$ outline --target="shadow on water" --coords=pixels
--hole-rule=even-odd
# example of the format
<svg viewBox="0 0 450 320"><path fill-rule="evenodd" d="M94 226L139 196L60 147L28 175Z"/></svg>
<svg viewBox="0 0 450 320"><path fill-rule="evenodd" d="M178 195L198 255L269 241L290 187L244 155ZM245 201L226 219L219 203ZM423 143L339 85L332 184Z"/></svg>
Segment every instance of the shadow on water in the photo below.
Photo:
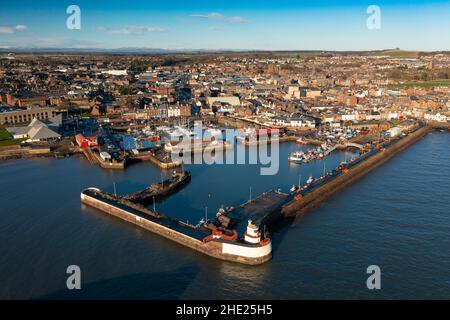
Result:
<svg viewBox="0 0 450 320"><path fill-rule="evenodd" d="M82 286L81 290L63 290L54 292L37 298L37 300L70 299L165 299L179 299L195 277L199 273L199 268L194 266L186 266L173 271L167 272L139 273L92 282Z"/></svg>
<svg viewBox="0 0 450 320"><path fill-rule="evenodd" d="M283 239L288 232L291 227L295 225L297 220L301 218L300 216L298 217L283 217L274 222L269 229L269 232L272 239L272 254L275 255L278 247L281 243Z"/></svg>

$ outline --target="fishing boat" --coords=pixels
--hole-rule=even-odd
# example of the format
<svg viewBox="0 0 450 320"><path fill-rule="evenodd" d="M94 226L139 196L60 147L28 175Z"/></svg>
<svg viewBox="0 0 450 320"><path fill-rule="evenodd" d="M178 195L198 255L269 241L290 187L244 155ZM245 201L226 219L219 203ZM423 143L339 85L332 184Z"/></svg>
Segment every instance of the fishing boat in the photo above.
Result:
<svg viewBox="0 0 450 320"><path fill-rule="evenodd" d="M222 131L220 129L214 128L209 128L205 130L204 135L206 137L222 138Z"/></svg>
<svg viewBox="0 0 450 320"><path fill-rule="evenodd" d="M295 163L300 164L303 162L305 154L304 153L300 151L296 151L296 152L291 153L288 158L288 161L291 162Z"/></svg>
<svg viewBox="0 0 450 320"><path fill-rule="evenodd" d="M168 196L174 192L179 188L183 186L189 182L191 178L190 172L186 171L182 172L178 172L174 171L171 178L165 180L158 183L153 184L144 189L128 195L126 195L122 198L132 202L144 204L149 204L153 199L160 200Z"/></svg>
<svg viewBox="0 0 450 320"><path fill-rule="evenodd" d="M216 214L216 217L218 217L222 215L226 214L227 211L222 207L224 206L221 206L221 207Z"/></svg>
<svg viewBox="0 0 450 320"><path fill-rule="evenodd" d="M308 143L301 138L300 138L296 140L296 143L299 144L303 145L307 145Z"/></svg>

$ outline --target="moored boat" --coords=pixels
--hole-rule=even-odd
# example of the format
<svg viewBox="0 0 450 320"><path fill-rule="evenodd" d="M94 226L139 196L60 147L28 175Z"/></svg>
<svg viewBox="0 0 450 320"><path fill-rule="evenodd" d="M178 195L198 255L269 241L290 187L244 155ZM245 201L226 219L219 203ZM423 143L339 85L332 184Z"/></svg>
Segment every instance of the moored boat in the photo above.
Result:
<svg viewBox="0 0 450 320"><path fill-rule="evenodd" d="M123 199L137 203L146 204L150 203L154 199L159 200L170 195L176 190L189 182L191 178L190 172L186 171L182 172L178 172L174 171L171 178L165 180L161 182L150 185L146 189L138 191L134 193L124 196Z"/></svg>
<svg viewBox="0 0 450 320"><path fill-rule="evenodd" d="M304 153L300 151L296 151L296 152L291 153L288 158L288 161L291 162L301 164L304 160L305 159L305 155Z"/></svg>

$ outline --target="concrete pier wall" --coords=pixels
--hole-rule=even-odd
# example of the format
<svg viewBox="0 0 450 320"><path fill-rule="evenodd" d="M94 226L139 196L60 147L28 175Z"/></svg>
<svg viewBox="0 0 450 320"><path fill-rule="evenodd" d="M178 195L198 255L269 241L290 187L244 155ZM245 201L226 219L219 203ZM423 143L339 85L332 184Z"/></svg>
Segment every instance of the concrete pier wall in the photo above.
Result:
<svg viewBox="0 0 450 320"><path fill-rule="evenodd" d="M250 265L256 265L264 263L271 259L271 245L270 241L266 246L261 246L259 250L254 246L242 246L238 244L227 243L226 251L224 248L224 242L217 240L212 240L208 242L203 242L172 229L146 219L137 216L127 211L81 193L81 198L82 202L107 213L139 226L152 232L162 236L180 244L212 257L223 260L237 262ZM239 252L243 254L242 256L226 253L229 252ZM231 250L230 247L235 247L235 250ZM247 249L250 254L246 254Z"/></svg>
<svg viewBox="0 0 450 320"><path fill-rule="evenodd" d="M290 217L302 214L315 207L337 193L341 191L354 182L366 175L371 171L385 163L398 154L419 140L432 130L434 130L429 125L418 130L395 143L384 151L377 154L352 168L349 172L343 174L328 182L324 185L318 187L299 200L294 200L286 205L282 210L282 214L285 216Z"/></svg>
<svg viewBox="0 0 450 320"><path fill-rule="evenodd" d="M432 121L428 121L427 124L435 129L448 130L450 130L450 122L444 122Z"/></svg>

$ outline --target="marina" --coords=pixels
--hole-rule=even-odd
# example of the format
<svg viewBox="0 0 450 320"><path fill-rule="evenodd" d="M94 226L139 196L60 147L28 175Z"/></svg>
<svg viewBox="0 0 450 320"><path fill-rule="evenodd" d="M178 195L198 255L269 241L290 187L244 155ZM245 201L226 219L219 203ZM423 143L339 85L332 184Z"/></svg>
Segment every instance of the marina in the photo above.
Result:
<svg viewBox="0 0 450 320"><path fill-rule="evenodd" d="M270 190L252 200L251 194L249 200L236 208L230 207L219 209L214 219L208 219L206 207L204 216L196 226L162 215L156 214L156 210L142 209L157 221L151 221L141 214L142 210L136 209L136 205L130 205L130 202L146 203L153 198L170 195L183 182L190 179L190 173L174 173L171 179L165 182L168 189L164 190L164 181L139 192L122 197L112 196L94 187L90 187L81 193L82 202L108 213L138 225L158 234L215 258L254 265L264 263L271 259L271 240L269 234L269 230L273 223L283 217L296 216L315 206L336 192L363 176L427 134L432 129L421 123L405 134L392 138L385 142L377 144L354 159L340 163L337 167L329 171L324 167L323 174L317 178L309 177L305 185L301 184L300 177L298 185L291 188L289 194L278 191ZM203 246L197 243L199 238L191 235L193 231L207 232L206 236L202 235ZM165 225L165 221L172 221L175 225ZM209 242L218 242L222 244L208 245ZM171 232L167 228L175 230Z"/></svg>
<svg viewBox="0 0 450 320"><path fill-rule="evenodd" d="M106 171L90 165L82 157L72 157L59 160L51 159L22 160L1 163L4 182L12 187L17 183L33 203L33 211L40 219L29 220L30 202L23 202L12 194L5 195L2 234L17 244L14 248L3 248L2 261L11 261L16 269L10 269L11 264L1 263L2 274L11 274L0 291L3 296L16 297L48 297L64 290L65 276L56 274L76 258L81 267L91 273L85 288L91 297L104 297L103 293L94 290L93 285L110 278L109 287L120 286L123 291L111 290L107 296L113 298L128 296L180 298L289 298L293 283L302 290L293 290L300 298L318 298L369 297L368 289L351 286L357 277L361 264L368 265L379 257L385 257L386 275L397 280L385 286L382 297L412 298L413 287L421 288L414 293L422 297L444 297L448 289L440 280L448 276L448 268L440 264L442 254L447 255L445 223L441 208L448 201L447 183L440 178L450 173L448 165L441 165L440 176L433 174L432 169L444 159L450 159L445 145L448 141L448 133L436 131L428 135L387 163L352 186L346 186L338 196L321 203L313 212L283 227L271 228L273 261L255 268L210 258L159 236L85 205L80 206L79 191L91 185L99 185L110 193L114 193L113 181L119 194L128 194L160 179L160 171L155 167L142 162L129 167L124 171ZM208 205L208 216L213 217L222 204L239 206L249 200L249 185L253 195L258 195L275 186L287 192L294 182L297 186L300 172L303 186L310 175L317 177L322 174L323 165L314 161L302 166L280 165L280 174L264 180L255 166L185 166L195 176L188 186L157 205L157 212L173 213L180 221L197 223L205 214L205 205ZM11 284L22 283L33 270L40 270L47 281L11 289ZM329 170L345 160L344 152L337 151L329 156L326 163ZM283 143L280 147L280 157L286 157L299 146ZM64 215L60 207L45 199L48 192L64 201ZM208 295L200 288L207 288L212 281L222 282L222 287ZM41 182L40 186L25 183L25 172L33 172L33 176ZM405 278L396 278L403 268L405 262L415 266ZM344 288L339 292L326 290L321 286L322 281ZM28 239L38 239L42 249L37 256L31 252L33 242ZM436 281L425 281L420 274L433 272ZM189 194L190 204L180 211L178 206ZM181 283L190 284L180 293L171 289ZM58 187L64 178L73 181L64 190ZM209 184L216 175L225 177L220 184ZM434 190L426 188L417 194L424 184L439 186ZM396 201L383 201L387 192ZM164 274L175 271L176 275L165 279ZM35 260L35 264L26 263L25 256ZM48 226L57 224L58 227L47 233ZM148 286L159 288L158 293L148 290ZM317 284L317 287L305 287L304 283ZM235 184L237 178L244 179L245 183ZM432 248L438 249L440 255L433 254ZM366 246L369 241L377 250ZM144 273L145 277L132 276ZM412 262L422 258L421 263ZM121 278L122 273L130 276ZM15 215L5 214L14 211Z"/></svg>

